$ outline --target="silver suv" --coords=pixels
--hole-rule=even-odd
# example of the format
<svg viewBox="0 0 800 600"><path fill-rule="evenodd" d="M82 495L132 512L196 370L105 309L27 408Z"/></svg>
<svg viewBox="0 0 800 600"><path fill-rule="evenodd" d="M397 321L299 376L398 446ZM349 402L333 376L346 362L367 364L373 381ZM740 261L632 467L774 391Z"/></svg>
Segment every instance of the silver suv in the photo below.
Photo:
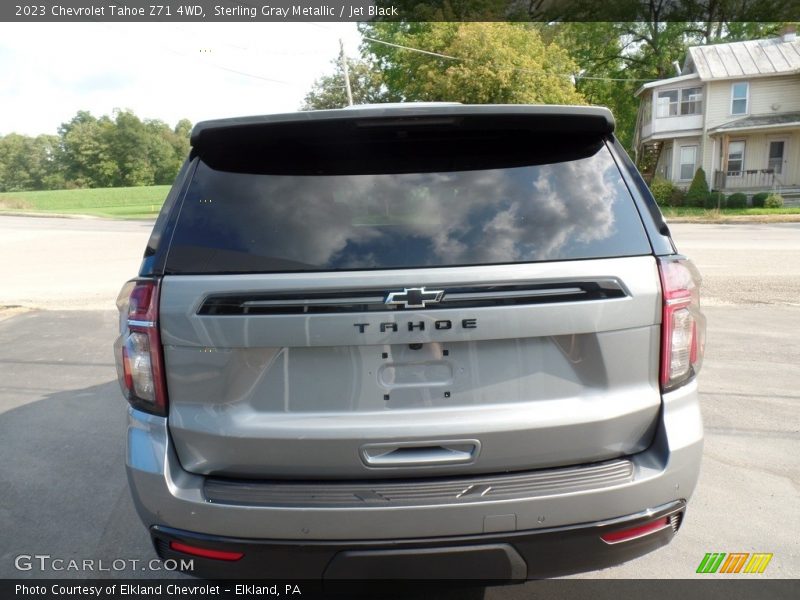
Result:
<svg viewBox="0 0 800 600"><path fill-rule="evenodd" d="M130 405L127 435L127 473L136 506L161 558L194 558L195 574L214 577L309 578L475 578L487 580L538 578L601 568L647 553L669 542L679 529L699 472L703 436L696 380L703 352L705 321L699 309L699 273L677 250L649 190L614 136L611 112L597 107L426 105L408 104L200 122L191 133L192 150L159 214L138 275L120 293L120 334L115 349L122 389Z"/></svg>

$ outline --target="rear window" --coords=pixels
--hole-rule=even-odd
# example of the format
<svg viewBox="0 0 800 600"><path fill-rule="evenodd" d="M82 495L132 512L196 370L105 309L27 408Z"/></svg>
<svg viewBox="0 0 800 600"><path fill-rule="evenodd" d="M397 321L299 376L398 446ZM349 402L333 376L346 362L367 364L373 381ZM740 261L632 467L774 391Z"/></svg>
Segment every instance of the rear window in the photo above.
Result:
<svg viewBox="0 0 800 600"><path fill-rule="evenodd" d="M403 172L375 172L374 164L362 174L351 166L342 175L323 169L315 175L313 154L307 157L299 174L286 173L286 166L271 174L268 161L248 156L247 169L235 166L235 161L207 161L200 157L182 205L167 258L166 272L186 274L354 270L496 264L632 256L650 253L650 246L634 203L608 148L597 140L569 151L549 152L547 142L539 142L521 161L518 155L508 168L498 167L495 153L489 168L477 168L473 151L466 169L457 159L429 161L438 168L434 171L420 161L405 160Z"/></svg>

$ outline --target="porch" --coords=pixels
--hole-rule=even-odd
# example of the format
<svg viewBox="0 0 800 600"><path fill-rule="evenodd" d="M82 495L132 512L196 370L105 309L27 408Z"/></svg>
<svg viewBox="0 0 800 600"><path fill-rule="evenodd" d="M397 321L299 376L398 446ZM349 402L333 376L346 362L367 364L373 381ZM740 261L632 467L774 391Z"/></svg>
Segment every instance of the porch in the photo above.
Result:
<svg viewBox="0 0 800 600"><path fill-rule="evenodd" d="M751 116L725 124L708 131L712 142L711 160L712 172L710 179L712 189L727 192L747 192L774 191L780 193L797 190L800 186L800 112L771 115Z"/></svg>
<svg viewBox="0 0 800 600"><path fill-rule="evenodd" d="M773 168L763 168L765 169L725 170L714 170L712 189L720 191L768 191L775 190L781 186L781 181Z"/></svg>

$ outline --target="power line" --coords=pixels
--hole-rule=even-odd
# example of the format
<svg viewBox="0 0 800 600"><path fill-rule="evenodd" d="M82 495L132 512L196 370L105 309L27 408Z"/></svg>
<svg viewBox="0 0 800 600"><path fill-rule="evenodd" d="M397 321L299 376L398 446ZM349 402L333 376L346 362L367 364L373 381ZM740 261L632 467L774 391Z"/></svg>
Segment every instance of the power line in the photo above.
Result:
<svg viewBox="0 0 800 600"><path fill-rule="evenodd" d="M462 62L466 61L467 59L455 57L439 53L406 46L377 39L366 36L361 36L366 40L400 49L402 49L424 54Z"/></svg>
<svg viewBox="0 0 800 600"><path fill-rule="evenodd" d="M295 87L303 87L299 84L272 78L232 68L207 60L203 60L197 56L187 54L156 40L156 45L163 50L184 58L189 59L202 66L210 67L234 74L271 83L275 83ZM111 23L102 22L101 24L111 31L115 30ZM123 28L122 31L127 35L128 31Z"/></svg>

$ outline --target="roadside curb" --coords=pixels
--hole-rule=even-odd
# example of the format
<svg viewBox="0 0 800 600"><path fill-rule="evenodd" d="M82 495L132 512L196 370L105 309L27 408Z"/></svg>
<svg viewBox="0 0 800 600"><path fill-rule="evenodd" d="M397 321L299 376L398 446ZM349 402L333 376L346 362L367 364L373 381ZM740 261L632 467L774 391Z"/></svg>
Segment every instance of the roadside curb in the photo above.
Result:
<svg viewBox="0 0 800 600"><path fill-rule="evenodd" d="M59 213L37 212L32 212L0 209L0 216L15 216L39 218L54 218L77 219L88 219L93 220L106 218L93 215Z"/></svg>
<svg viewBox="0 0 800 600"><path fill-rule="evenodd" d="M10 216L13 217L38 218L53 218L64 219L87 220L112 221L123 222L127 221L130 222L155 223L156 216L138 217L120 217L80 214L57 213L37 212L24 212L12 210L6 210L0 209L0 217Z"/></svg>

